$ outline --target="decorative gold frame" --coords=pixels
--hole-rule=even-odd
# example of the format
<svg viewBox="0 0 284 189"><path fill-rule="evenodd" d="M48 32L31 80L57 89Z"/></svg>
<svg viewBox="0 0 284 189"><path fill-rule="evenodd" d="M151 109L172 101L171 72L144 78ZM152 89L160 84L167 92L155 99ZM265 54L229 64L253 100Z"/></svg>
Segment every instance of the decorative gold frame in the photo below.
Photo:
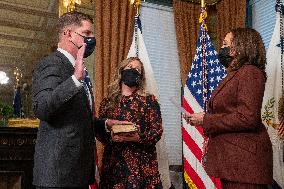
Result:
<svg viewBox="0 0 284 189"><path fill-rule="evenodd" d="M59 17L63 14L67 12L70 12L75 11L76 7L76 5L80 5L81 4L81 0L59 0Z"/></svg>
<svg viewBox="0 0 284 189"><path fill-rule="evenodd" d="M37 128L39 125L39 120L37 119L8 119L8 127L24 127Z"/></svg>

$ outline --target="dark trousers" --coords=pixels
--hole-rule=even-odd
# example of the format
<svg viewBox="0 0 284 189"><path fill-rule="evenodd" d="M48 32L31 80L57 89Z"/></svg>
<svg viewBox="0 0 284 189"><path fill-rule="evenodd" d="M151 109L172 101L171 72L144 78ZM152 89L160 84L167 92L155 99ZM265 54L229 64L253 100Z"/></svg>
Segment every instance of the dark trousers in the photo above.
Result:
<svg viewBox="0 0 284 189"><path fill-rule="evenodd" d="M89 186L81 187L42 187L36 186L36 189L89 189Z"/></svg>
<svg viewBox="0 0 284 189"><path fill-rule="evenodd" d="M263 184L258 184L242 183L234 182L222 179L221 178L222 189L268 189L268 186Z"/></svg>

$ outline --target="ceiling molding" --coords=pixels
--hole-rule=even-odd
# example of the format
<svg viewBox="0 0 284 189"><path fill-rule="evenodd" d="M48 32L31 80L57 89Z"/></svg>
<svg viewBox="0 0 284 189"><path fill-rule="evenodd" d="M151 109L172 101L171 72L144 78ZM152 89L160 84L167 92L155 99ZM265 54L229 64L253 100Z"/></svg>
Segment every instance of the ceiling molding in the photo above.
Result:
<svg viewBox="0 0 284 189"><path fill-rule="evenodd" d="M0 2L0 9L8 10L13 11L20 13L30 14L39 16L53 18L57 19L58 18L58 14L56 13L43 10L36 9L30 8L25 7L16 5L15 4L11 4Z"/></svg>
<svg viewBox="0 0 284 189"><path fill-rule="evenodd" d="M43 40L35 39L26 37L14 36L15 35L0 34L0 38L1 38L9 40L20 41L22 42L35 43L41 44L48 45L52 42L51 41Z"/></svg>
<svg viewBox="0 0 284 189"><path fill-rule="evenodd" d="M1 59L6 58L4 59L8 58L12 58L9 60L13 61L14 59L18 59L23 58L24 54L25 53L19 53L21 52L17 53L17 55L14 54L14 57L13 55L8 53L4 53L0 52L0 57Z"/></svg>
<svg viewBox="0 0 284 189"><path fill-rule="evenodd" d="M32 53L31 52L32 56L29 55L29 52L21 52L17 53L17 55L16 57L14 52L14 54L2 53L0 53L0 59L7 59L4 61L0 61L0 65L3 64L8 64L17 60L18 63L20 59L24 59L24 61L21 61L26 65L33 64L33 62L37 62L44 56L43 53Z"/></svg>
<svg viewBox="0 0 284 189"><path fill-rule="evenodd" d="M25 29L23 30L38 31L45 32L46 30L46 29L42 27L34 26L28 24L18 23L11 21L4 20L0 20L0 26L6 26L16 28Z"/></svg>
<svg viewBox="0 0 284 189"><path fill-rule="evenodd" d="M14 53L13 57L11 54L10 54L6 52L0 52L0 57L3 58L3 57L6 58L10 57L12 61L14 59L18 59L23 58L22 53L15 53L17 54ZM17 51L13 51L15 52Z"/></svg>
<svg viewBox="0 0 284 189"><path fill-rule="evenodd" d="M10 69L14 69L16 67L21 67L21 69L27 67L27 63L26 65L25 63L19 64L19 60L21 59L15 59L13 60L12 60L8 62L4 63L0 62L0 71L9 72ZM3 58L2 55L1 58Z"/></svg>
<svg viewBox="0 0 284 189"><path fill-rule="evenodd" d="M18 51L16 52L21 51L22 52L23 51L27 51L26 48L22 48L11 46L0 44L0 52L4 50L5 51Z"/></svg>

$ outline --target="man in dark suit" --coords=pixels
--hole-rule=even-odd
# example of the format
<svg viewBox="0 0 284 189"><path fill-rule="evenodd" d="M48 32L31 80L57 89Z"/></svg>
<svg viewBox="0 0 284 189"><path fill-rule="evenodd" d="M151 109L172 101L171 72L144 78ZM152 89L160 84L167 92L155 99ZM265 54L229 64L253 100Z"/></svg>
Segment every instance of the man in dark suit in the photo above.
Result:
<svg viewBox="0 0 284 189"><path fill-rule="evenodd" d="M36 142L34 160L33 184L39 189L48 188L64 188L83 189L88 188L88 185L94 182L95 155L95 132L106 132L105 125L109 126L122 123L115 120L97 120L93 117L93 95L90 80L88 77L83 58L89 56L93 52L95 44L94 30L92 18L87 15L76 12L71 12L61 16L58 23L59 37L58 49L40 62L35 70L33 77L33 106L36 117L40 119L40 123Z"/></svg>

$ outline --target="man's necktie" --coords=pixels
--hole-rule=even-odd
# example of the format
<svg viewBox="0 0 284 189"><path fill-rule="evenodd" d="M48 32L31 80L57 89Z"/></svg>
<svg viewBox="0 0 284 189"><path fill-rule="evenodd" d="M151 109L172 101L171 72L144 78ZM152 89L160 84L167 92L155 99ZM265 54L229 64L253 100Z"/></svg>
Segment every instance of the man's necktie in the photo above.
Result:
<svg viewBox="0 0 284 189"><path fill-rule="evenodd" d="M83 85L87 96L90 104L91 110L92 108L92 104L93 106L92 101L93 101L92 98L91 94L92 92L92 84L89 76L88 73L87 69L85 67L84 71L85 69L85 75Z"/></svg>
<svg viewBox="0 0 284 189"><path fill-rule="evenodd" d="M85 67L84 71L85 69L85 74L84 81L88 87L91 92L92 89L92 84L89 76L88 73L87 69Z"/></svg>

